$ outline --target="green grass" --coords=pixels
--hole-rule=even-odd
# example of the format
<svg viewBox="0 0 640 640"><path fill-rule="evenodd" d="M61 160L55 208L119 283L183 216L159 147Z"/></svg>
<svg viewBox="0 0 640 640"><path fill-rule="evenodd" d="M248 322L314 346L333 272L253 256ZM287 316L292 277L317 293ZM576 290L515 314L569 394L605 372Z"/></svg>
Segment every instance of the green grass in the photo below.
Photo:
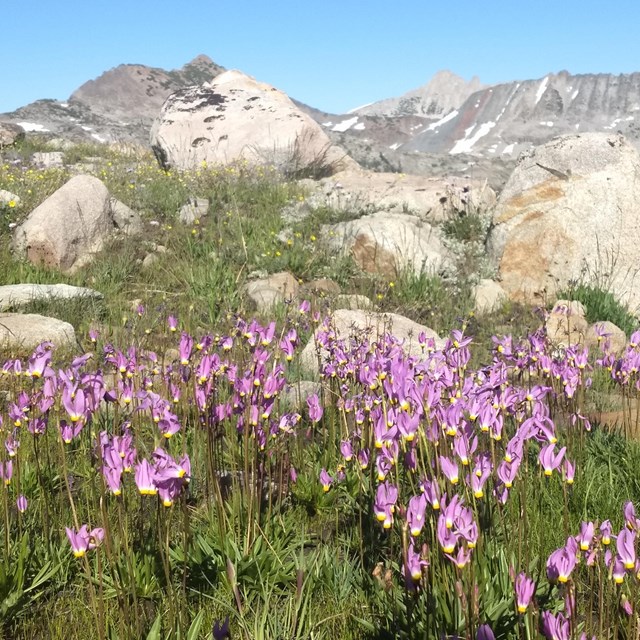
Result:
<svg viewBox="0 0 640 640"><path fill-rule="evenodd" d="M565 289L557 293L558 299L576 300L584 305L586 312L586 319L590 324L600 321L610 321L625 332L628 336L638 328L639 324L638 320L616 297L613 293L593 284L579 283L574 286Z"/></svg>
<svg viewBox="0 0 640 640"><path fill-rule="evenodd" d="M88 328L99 328L101 345L156 351L162 358L177 342L166 330L166 315L176 313L183 329L197 336L231 330L237 313L250 318L254 311L242 288L252 272L276 273L285 269L304 282L320 277L333 278L345 293L365 293L379 310L401 313L445 335L463 325L474 338L471 364L476 368L491 362L491 335L524 336L541 324L532 309L511 302L479 319L472 315L471 277L481 266L478 247L486 230L484 218L475 212L446 220L443 233L458 246L457 273L449 278L406 270L391 282L359 270L350 257L334 255L321 240L321 226L357 217L362 211L312 210L308 218L287 230L280 211L306 197L302 188L267 169L202 167L190 173L165 172L149 157L120 156L102 147L82 145L65 152L73 162L102 155L95 172L115 196L141 213L146 227L140 238L116 237L82 270L70 276L14 259L7 224L21 219L69 177L65 171L24 173L9 165L0 166L0 186L23 197L20 207L0 211L0 263L4 283L66 283L95 288L105 296L101 301L31 303L26 311L58 317L73 324L83 347L89 351ZM169 516L134 495L127 496L127 523L115 500L96 498L98 482L88 437L68 451L74 497L82 518L108 516L123 544L122 531L130 531L137 552L108 566L102 583L105 617L113 638L126 638L121 612L128 607L141 624L140 638L208 638L213 621L229 616L237 638L423 638L434 621L453 630L455 613L445 608L457 586L452 583L423 596L407 597L399 579L398 540L365 523L372 517L370 479L353 474L325 495L317 480L321 466L335 468L339 461L338 443L325 434L331 423L339 433L351 417L332 406L325 424L314 432L315 440L283 454L274 447L273 459L297 465L299 484L253 528L241 498L235 494L222 510L208 495L206 430L194 428L200 418L191 400L176 407L190 434L162 444L176 454L189 449L199 470L192 480L189 499ZM535 567L586 519L610 518L621 527L620 505L627 499L640 503L640 445L596 426L583 444L571 446L579 470L574 487L566 493L557 476L548 481L541 477L532 453L522 479L527 495L517 494L493 522L494 548L478 566L486 587L481 605L506 638L514 629L509 568L524 557ZM20 480L33 505L22 520L6 501L11 524L40 534L30 539L24 588L37 578L37 568L49 562L52 573L34 593L16 588L15 572L0 576L0 638L84 638L96 625L82 566L69 555L63 531L71 522L63 472L38 473L33 461L35 442L23 429L21 440L29 459L21 463ZM589 320L610 320L629 333L636 320L607 292L583 284L562 295L585 303ZM241 469L243 448L234 424L215 446L222 468ZM161 440L147 417L135 412L130 417L141 453L149 454ZM180 225L176 213L189 196L209 198L210 213L191 226ZM295 321L303 345L313 327L299 320L294 306L282 305L260 319L276 320L278 332ZM91 430L114 429L124 418L124 410L111 405L98 413ZM0 416L5 413L24 378L0 377ZM41 521L46 506L51 512L53 545L45 543ZM54 444L62 410L57 405L52 412L49 436ZM167 556L157 538L164 525L173 537ZM121 602L116 596L118 579L136 594ZM51 470L61 463L59 446L50 447ZM618 393L598 372L595 387ZM554 417L561 423L567 407L554 406ZM295 361L287 368L294 383L300 372ZM11 567L19 566L17 545L12 545ZM150 252L158 257L150 268L141 263ZM161 627L170 618L182 636ZM528 523L526 550L521 523L524 512ZM63 354L57 354L56 369L69 366ZM384 583L386 570L395 576L394 587ZM326 299L313 300L313 309L325 309ZM197 620L203 626L191 637L187 635ZM167 581L164 563L168 559L172 579ZM446 571L436 561L430 571ZM25 157L36 147L22 146ZM138 302L146 308L141 316L136 311ZM238 360L246 365L247 351Z"/></svg>

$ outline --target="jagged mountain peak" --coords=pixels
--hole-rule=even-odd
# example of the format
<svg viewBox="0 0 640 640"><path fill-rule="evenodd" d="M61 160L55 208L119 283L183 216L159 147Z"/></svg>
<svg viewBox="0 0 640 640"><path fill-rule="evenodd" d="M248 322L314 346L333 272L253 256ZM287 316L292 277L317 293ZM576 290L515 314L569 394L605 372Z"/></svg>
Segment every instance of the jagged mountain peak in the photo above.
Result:
<svg viewBox="0 0 640 640"><path fill-rule="evenodd" d="M445 69L435 73L427 83L398 97L389 98L355 109L353 113L364 115L394 117L411 115L437 121L461 105L468 96L485 87L475 75L469 82L453 72Z"/></svg>

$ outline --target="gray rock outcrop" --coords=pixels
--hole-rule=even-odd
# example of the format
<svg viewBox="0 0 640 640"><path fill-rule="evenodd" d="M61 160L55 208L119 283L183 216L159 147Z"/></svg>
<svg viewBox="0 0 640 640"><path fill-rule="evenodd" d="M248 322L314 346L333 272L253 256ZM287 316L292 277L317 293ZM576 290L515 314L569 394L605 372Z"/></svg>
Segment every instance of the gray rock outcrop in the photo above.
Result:
<svg viewBox="0 0 640 640"><path fill-rule="evenodd" d="M444 271L451 265L451 259L448 251L444 244L439 230L415 216L381 211L358 219L322 227L322 236L332 249L349 253L360 268L367 273L377 273L389 279L396 278L404 269L412 269L417 275L422 272L437 273Z"/></svg>
<svg viewBox="0 0 640 640"><path fill-rule="evenodd" d="M290 173L323 171L331 173L341 169L358 166L344 152L333 146L321 126L295 106L284 93L267 84L258 81L238 71L226 71L208 83L177 91L167 99L151 129L151 145L162 166L183 169L191 169L204 163L225 165L244 160L255 165L272 165Z"/></svg>
<svg viewBox="0 0 640 640"><path fill-rule="evenodd" d="M55 300L88 299L102 299L103 295L99 292L92 289L64 284L17 284L15 285L6 285L0 286L0 311L6 311L12 309L19 309L33 302Z"/></svg>
<svg viewBox="0 0 640 640"><path fill-rule="evenodd" d="M23 128L17 124L6 122L0 122L0 148L6 147L11 145L24 138L25 132Z"/></svg>
<svg viewBox="0 0 640 640"><path fill-rule="evenodd" d="M371 340L375 340L389 333L403 342L403 349L408 355L419 357L423 354L423 349L418 340L420 333L424 332L427 338L433 338L436 342L436 348L441 348L444 344L435 331L396 313L380 313L369 311L340 309L333 312L330 316L330 325L333 329L338 340L349 338L354 332L367 329L371 331ZM316 349L316 338L313 336L300 354L301 369L310 373L318 371L318 361ZM325 350L321 350L320 356L321 360L328 355Z"/></svg>
<svg viewBox="0 0 640 640"><path fill-rule="evenodd" d="M596 133L559 137L522 156L499 198L493 213L493 225L487 241L488 253L498 266L500 283L511 299L544 302L572 280L588 277L605 282L618 299L634 308L640 306L640 284L637 252L640 245L640 155L622 136Z"/></svg>
<svg viewBox="0 0 640 640"><path fill-rule="evenodd" d="M74 177L33 210L26 220L14 230L14 247L17 254L35 264L39 264L64 271L73 271L91 259L92 254L100 250L109 236L117 227L114 217L113 202L105 185L97 178L85 175L79 175Z"/></svg>
<svg viewBox="0 0 640 640"><path fill-rule="evenodd" d="M59 348L77 348L77 343L74 328L68 323L57 319L35 314L0 313L0 349L12 352L32 350L42 342L49 341Z"/></svg>

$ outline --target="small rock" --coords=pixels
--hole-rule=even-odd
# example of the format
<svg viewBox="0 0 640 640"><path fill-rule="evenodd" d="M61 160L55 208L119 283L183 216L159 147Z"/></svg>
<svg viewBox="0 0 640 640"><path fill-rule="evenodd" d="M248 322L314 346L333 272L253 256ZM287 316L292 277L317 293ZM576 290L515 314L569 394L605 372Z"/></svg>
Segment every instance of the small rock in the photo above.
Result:
<svg viewBox="0 0 640 640"><path fill-rule="evenodd" d="M190 225L202 217L208 215L209 207L209 200L204 198L190 198L186 204L182 206L178 214L178 217L181 222L186 225Z"/></svg>
<svg viewBox="0 0 640 640"><path fill-rule="evenodd" d="M37 284L17 284L15 285L6 285L0 286L0 311L4 311L23 307L35 301L49 300L53 299L60 300L68 300L81 298L86 299L90 298L97 299L102 299L103 295L99 292L92 289L81 287L77 287L65 284L51 284L47 285Z"/></svg>
<svg viewBox="0 0 640 640"><path fill-rule="evenodd" d="M34 314L0 313L0 348L14 351L19 350L32 350L43 341L50 341L58 348L77 348L77 342L73 326L58 319Z"/></svg>
<svg viewBox="0 0 640 640"><path fill-rule="evenodd" d="M23 128L16 124L4 122L0 122L0 148L9 146L21 140L25 137L25 132Z"/></svg>
<svg viewBox="0 0 640 640"><path fill-rule="evenodd" d="M321 383L306 380L302 380L296 383L293 383L284 388L281 397L283 404L288 408L299 411L304 410L306 403L306 399L313 394L319 394L321 390Z"/></svg>
<svg viewBox="0 0 640 640"><path fill-rule="evenodd" d="M601 321L595 323L588 328L585 338L585 345L591 349L597 349L609 342L608 351L618 355L624 351L627 343L627 337L624 331L613 323L608 321Z"/></svg>
<svg viewBox="0 0 640 640"><path fill-rule="evenodd" d="M155 253L148 253L142 261L142 269L148 269L154 266L159 260L159 256Z"/></svg>
<svg viewBox="0 0 640 640"><path fill-rule="evenodd" d="M319 278L306 283L300 287L300 291L301 295L306 296L306 295L322 293L332 295L338 295L341 291L340 286L332 280L328 278Z"/></svg>
<svg viewBox="0 0 640 640"><path fill-rule="evenodd" d="M386 333L390 333L403 342L403 350L409 355L419 358L423 353L422 348L418 341L418 337L421 332L425 333L427 337L435 339L437 348L441 348L444 344L435 331L398 314L390 313L378 313L369 311L340 309L333 312L330 317L331 326L335 329L336 337L340 339L349 338L355 330L372 329L370 340L374 340ZM305 347L300 355L300 363L302 370L312 373L317 373L318 368L315 337L312 337ZM328 355L323 351L321 355L321 359Z"/></svg>
<svg viewBox="0 0 640 640"><path fill-rule="evenodd" d="M443 242L439 229L421 220L415 216L381 211L351 221L322 226L322 235L331 247L336 250L350 253L358 266L365 272L379 274L388 279L395 279L404 269L411 269L417 274L428 272L440 272L449 268L451 264L450 254Z"/></svg>
<svg viewBox="0 0 640 640"><path fill-rule="evenodd" d="M73 272L89 262L94 254L101 249L115 229L110 197L107 188L97 177L79 175L72 178L31 212L25 221L14 230L14 247L18 256L23 257L34 264L69 272Z"/></svg>
<svg viewBox="0 0 640 640"><path fill-rule="evenodd" d="M500 285L500 284L490 279L482 279L478 285L474 288L474 311L479 316L489 313L500 307L500 306L507 297L505 292Z"/></svg>
<svg viewBox="0 0 640 640"><path fill-rule="evenodd" d="M363 310L368 310L373 308L373 303L367 296L359 294L344 294L336 297L333 306L334 309Z"/></svg>
<svg viewBox="0 0 640 640"><path fill-rule="evenodd" d="M125 204L114 198L110 198L110 205L113 222L117 229L121 230L127 235L134 235L143 232L143 224L140 215Z"/></svg>
<svg viewBox="0 0 640 640"><path fill-rule="evenodd" d="M246 292L250 299L254 301L259 311L267 311L278 303L282 303L287 299L295 298L298 294L299 288L299 284L293 275L287 272L281 272L262 279L252 281L247 283L245 287Z"/></svg>
<svg viewBox="0 0 640 640"><path fill-rule="evenodd" d="M588 324L584 316L584 308L580 302L562 300L557 302L546 320L545 326L548 336L552 342L565 347L578 344L585 345L585 339L588 328Z"/></svg>
<svg viewBox="0 0 640 640"><path fill-rule="evenodd" d="M53 151L51 152L36 152L31 157L31 163L36 166L43 169L58 168L62 168L64 165L64 153L60 151Z"/></svg>
<svg viewBox="0 0 640 640"><path fill-rule="evenodd" d="M580 301L574 300L566 300L562 299L556 301L551 312L553 314L562 314L568 316L579 316L585 319L586 315L586 310L584 306Z"/></svg>
<svg viewBox="0 0 640 640"><path fill-rule="evenodd" d="M8 191L0 189L0 205L9 205L10 201L17 205L20 203L20 197Z"/></svg>

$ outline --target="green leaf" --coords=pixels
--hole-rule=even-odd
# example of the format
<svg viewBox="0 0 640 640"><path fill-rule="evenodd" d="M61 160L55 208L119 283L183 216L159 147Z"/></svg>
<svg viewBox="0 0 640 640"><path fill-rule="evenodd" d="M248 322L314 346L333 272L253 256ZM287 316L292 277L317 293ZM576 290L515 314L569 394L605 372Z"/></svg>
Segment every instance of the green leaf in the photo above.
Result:
<svg viewBox="0 0 640 640"><path fill-rule="evenodd" d="M204 610L202 609L196 616L193 620L188 631L186 640L196 640L199 636L201 627L203 623L204 619Z"/></svg>
<svg viewBox="0 0 640 640"><path fill-rule="evenodd" d="M158 614L151 629L150 630L146 640L162 640L161 632L162 634L162 621L161 614Z"/></svg>

